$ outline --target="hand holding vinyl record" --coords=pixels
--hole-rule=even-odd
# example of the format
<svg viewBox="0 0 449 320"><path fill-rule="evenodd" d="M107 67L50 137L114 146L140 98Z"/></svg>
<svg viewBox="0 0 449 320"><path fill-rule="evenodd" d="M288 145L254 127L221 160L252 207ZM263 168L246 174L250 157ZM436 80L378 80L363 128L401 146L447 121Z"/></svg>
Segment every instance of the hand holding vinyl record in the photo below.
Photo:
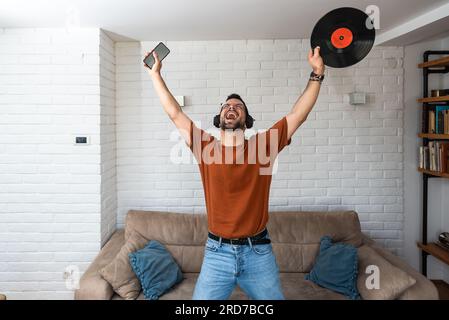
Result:
<svg viewBox="0 0 449 320"><path fill-rule="evenodd" d="M309 50L308 59L309 64L311 65L312 69L315 74L320 75L324 74L325 67L324 64L322 57L320 55L320 47L316 47L312 52L312 49Z"/></svg>
<svg viewBox="0 0 449 320"><path fill-rule="evenodd" d="M374 27L369 28L369 26L374 26L374 23L368 23L371 19L366 13L358 9L346 7L333 10L328 13L318 21L313 30L311 37L311 47L314 48L318 46L321 48L320 52L325 65L336 68L341 68L350 66L359 62L368 55L374 43L375 35L375 31Z"/></svg>

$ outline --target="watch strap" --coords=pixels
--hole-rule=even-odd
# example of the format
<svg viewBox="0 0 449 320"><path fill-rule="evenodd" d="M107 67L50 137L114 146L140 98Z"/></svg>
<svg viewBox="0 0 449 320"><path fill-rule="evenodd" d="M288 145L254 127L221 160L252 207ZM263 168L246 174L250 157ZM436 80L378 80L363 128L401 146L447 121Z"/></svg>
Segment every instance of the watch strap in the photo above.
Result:
<svg viewBox="0 0 449 320"><path fill-rule="evenodd" d="M309 80L312 81L317 81L321 84L323 82L324 78L324 74L320 75L318 75L312 71L310 75L310 76Z"/></svg>

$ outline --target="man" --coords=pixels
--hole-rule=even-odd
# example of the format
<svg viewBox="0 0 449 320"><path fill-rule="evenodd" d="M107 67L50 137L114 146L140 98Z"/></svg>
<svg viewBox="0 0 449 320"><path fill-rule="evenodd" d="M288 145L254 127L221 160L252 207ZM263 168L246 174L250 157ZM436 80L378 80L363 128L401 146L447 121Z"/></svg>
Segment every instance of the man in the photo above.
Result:
<svg viewBox="0 0 449 320"><path fill-rule="evenodd" d="M220 128L220 140L198 128L182 110L166 86L160 74L162 64L154 52L155 63L152 69L148 69L153 81L154 87L166 112L180 132L197 160L201 174L206 203L209 234L205 247L205 253L201 271L194 290L193 299L228 299L237 284L252 299L284 299L279 278L279 269L272 248L266 225L268 221L268 200L274 161L279 151L290 144L292 136L305 120L315 104L324 75L324 64L318 48L309 51L308 59L313 71L305 91L298 99L291 111L268 130L245 139L244 130L252 126L253 120L243 99L237 94L229 95L218 114L214 119L214 125Z"/></svg>

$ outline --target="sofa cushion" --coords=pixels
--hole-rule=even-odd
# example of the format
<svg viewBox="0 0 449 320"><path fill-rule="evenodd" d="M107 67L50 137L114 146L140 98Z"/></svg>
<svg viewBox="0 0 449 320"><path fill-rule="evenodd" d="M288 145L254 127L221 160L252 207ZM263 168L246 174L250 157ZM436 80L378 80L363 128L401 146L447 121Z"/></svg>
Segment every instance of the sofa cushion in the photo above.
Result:
<svg viewBox="0 0 449 320"><path fill-rule="evenodd" d="M361 245L363 240L359 219L356 211L344 211L314 212L272 212L267 226L270 232L270 236L273 241L279 243L312 244L319 245L321 238L326 235L330 236L335 242L339 242L351 244L357 247Z"/></svg>
<svg viewBox="0 0 449 320"><path fill-rule="evenodd" d="M170 254L162 244L157 241L152 240L142 249L135 252L129 253L129 259L132 267L140 282L145 298L149 300L157 300L161 295L170 290L171 287L183 279L182 273L178 266Z"/></svg>
<svg viewBox="0 0 449 320"><path fill-rule="evenodd" d="M179 245L204 245L206 241L208 232L207 223L207 216L204 214L190 214L169 212L149 211L130 210L126 216L125 239L127 239L134 230L148 239L156 240L164 244Z"/></svg>
<svg viewBox="0 0 449 320"><path fill-rule="evenodd" d="M271 212L267 226L273 245L273 250L281 272L310 272L319 249L320 238L325 235L330 235L335 241L352 244L357 247L362 244L362 234L357 213L353 211L335 211L331 212ZM183 272L200 272L201 264L208 230L207 225L207 216L203 214L185 214L170 212L148 211L130 210L126 218L125 239L135 230L148 239L156 240L164 244L173 256Z"/></svg>
<svg viewBox="0 0 449 320"><path fill-rule="evenodd" d="M164 244L166 248L171 254L180 268L181 268L182 272L199 272L203 261L204 253L204 245L176 245Z"/></svg>
<svg viewBox="0 0 449 320"><path fill-rule="evenodd" d="M284 295L287 300L344 300L348 298L340 294L321 287L309 281L304 280L305 273L280 273L280 277ZM172 287L172 289L160 297L159 300L191 300L193 295L194 288L199 274L197 273L183 273L184 280ZM248 297L239 286L236 286L229 299L232 300L248 300ZM123 299L119 295L115 294L111 299L115 300ZM141 292L137 299L141 300L145 299L143 293Z"/></svg>
<svg viewBox="0 0 449 320"><path fill-rule="evenodd" d="M128 254L144 247L148 242L148 240L136 232L132 232L121 248L120 250L113 260L103 268L98 271L104 279L110 283L115 292L125 299L136 299L141 289L140 283L132 269L129 260Z"/></svg>
<svg viewBox="0 0 449 320"><path fill-rule="evenodd" d="M357 289L357 279L358 267L357 248L349 244L337 243L332 243L332 239L328 236L324 236L321 240L319 253L314 266L310 273L305 278L323 287L343 294L352 299L357 299L360 297Z"/></svg>
<svg viewBox="0 0 449 320"><path fill-rule="evenodd" d="M89 266L87 270L83 274L80 280L80 287L75 292L75 299L80 300L110 300L114 293L112 286L102 277L98 271L104 267L112 261L120 250L124 241L124 229L119 229L111 236L93 262Z"/></svg>
<svg viewBox="0 0 449 320"><path fill-rule="evenodd" d="M401 295L406 290L415 284L416 280L404 271L394 266L380 255L373 249L366 245L364 245L358 248L359 266L359 275L357 285L359 291L363 299L370 300L388 300L395 299ZM379 277L378 288L369 289L368 285L376 284L372 271L367 272L367 266L377 266L379 273Z"/></svg>

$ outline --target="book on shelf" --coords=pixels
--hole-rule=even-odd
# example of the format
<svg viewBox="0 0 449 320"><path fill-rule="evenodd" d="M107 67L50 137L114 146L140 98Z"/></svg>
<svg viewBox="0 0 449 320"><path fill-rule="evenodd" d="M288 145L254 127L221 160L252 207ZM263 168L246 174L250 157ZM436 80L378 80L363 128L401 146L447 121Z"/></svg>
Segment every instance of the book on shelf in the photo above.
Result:
<svg viewBox="0 0 449 320"><path fill-rule="evenodd" d="M449 110L449 106L448 106L439 105L435 106L435 130L437 134L444 134L444 133L447 129L447 127L444 127L444 114L446 113L445 111Z"/></svg>
<svg viewBox="0 0 449 320"><path fill-rule="evenodd" d="M423 169L424 168L424 164L423 153L424 146L420 146L419 148L418 155L418 167Z"/></svg>
<svg viewBox="0 0 449 320"><path fill-rule="evenodd" d="M428 128L427 132L431 134L449 134L449 106L443 105L437 105L434 110L428 111L428 124L427 128Z"/></svg>
<svg viewBox="0 0 449 320"><path fill-rule="evenodd" d="M449 173L449 141L429 141L427 146L419 146L419 168L423 169L437 172L442 173Z"/></svg>
<svg viewBox="0 0 449 320"><path fill-rule="evenodd" d="M429 122L428 127L428 133L433 134L435 134L436 133L435 128L435 111L431 110L428 115Z"/></svg>
<svg viewBox="0 0 449 320"><path fill-rule="evenodd" d="M429 153L429 147L427 146L420 146L419 151L419 168L427 170L430 170Z"/></svg>
<svg viewBox="0 0 449 320"><path fill-rule="evenodd" d="M431 141L429 142L430 160L430 170L433 171L437 171L436 168L436 155L435 148L436 146L435 141Z"/></svg>
<svg viewBox="0 0 449 320"><path fill-rule="evenodd" d="M449 110L444 110L443 113L443 125L444 129L443 130L443 134L449 134Z"/></svg>
<svg viewBox="0 0 449 320"><path fill-rule="evenodd" d="M441 144L441 151L440 155L441 159L441 168L442 172L449 173L449 142L447 142Z"/></svg>

